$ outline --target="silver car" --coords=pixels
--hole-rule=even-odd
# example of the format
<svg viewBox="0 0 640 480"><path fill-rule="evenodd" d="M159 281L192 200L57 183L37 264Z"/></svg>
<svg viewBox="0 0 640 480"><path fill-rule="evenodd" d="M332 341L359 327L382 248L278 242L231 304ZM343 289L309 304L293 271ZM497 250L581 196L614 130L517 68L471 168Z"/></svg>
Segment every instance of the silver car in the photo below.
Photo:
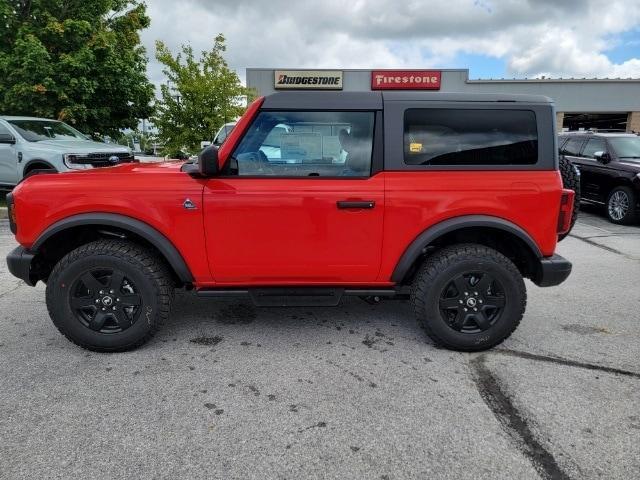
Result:
<svg viewBox="0 0 640 480"><path fill-rule="evenodd" d="M129 148L118 145L95 142L63 122L31 117L3 116L0 119L0 187L12 188L23 178L35 170L65 171L110 166L120 163L136 161Z"/></svg>

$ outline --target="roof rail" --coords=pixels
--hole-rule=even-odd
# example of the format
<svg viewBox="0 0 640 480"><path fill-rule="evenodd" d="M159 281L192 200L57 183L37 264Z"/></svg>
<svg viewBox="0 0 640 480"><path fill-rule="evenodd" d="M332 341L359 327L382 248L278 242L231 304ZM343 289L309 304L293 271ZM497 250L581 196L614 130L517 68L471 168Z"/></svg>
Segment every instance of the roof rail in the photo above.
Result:
<svg viewBox="0 0 640 480"><path fill-rule="evenodd" d="M597 128L592 128L588 129L589 132L598 133L615 133L617 132L626 133L626 129L607 129L599 128L595 127Z"/></svg>

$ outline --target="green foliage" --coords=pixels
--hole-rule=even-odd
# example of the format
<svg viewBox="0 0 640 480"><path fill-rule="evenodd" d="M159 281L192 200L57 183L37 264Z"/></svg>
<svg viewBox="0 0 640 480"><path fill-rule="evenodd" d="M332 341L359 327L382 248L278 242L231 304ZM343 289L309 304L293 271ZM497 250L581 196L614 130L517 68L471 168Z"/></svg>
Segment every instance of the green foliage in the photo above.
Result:
<svg viewBox="0 0 640 480"><path fill-rule="evenodd" d="M211 51L203 51L199 59L195 58L192 47L183 45L180 52L175 57L163 42L156 41L156 57L165 67L163 71L169 83L161 86L161 101L157 104L156 115L152 120L159 132L159 137L168 152L184 151L193 154L200 151L200 141L212 140L217 130L223 123L235 120L245 110L240 100L251 93L242 86L236 72L230 70L222 55L226 48L224 35L217 35Z"/></svg>
<svg viewBox="0 0 640 480"><path fill-rule="evenodd" d="M116 136L120 128L136 128L139 118L147 118L152 114L153 86L146 77L146 58L144 49L140 45L139 31L149 26L145 5L135 0L0 0L0 112L5 114L38 116L63 120L85 133Z"/></svg>

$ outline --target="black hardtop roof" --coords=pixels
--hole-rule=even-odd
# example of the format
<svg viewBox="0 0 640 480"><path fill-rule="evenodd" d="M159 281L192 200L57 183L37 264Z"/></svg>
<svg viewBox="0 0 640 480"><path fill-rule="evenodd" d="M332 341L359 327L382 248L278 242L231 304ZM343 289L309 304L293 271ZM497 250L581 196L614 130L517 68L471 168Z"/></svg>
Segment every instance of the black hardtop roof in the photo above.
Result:
<svg viewBox="0 0 640 480"><path fill-rule="evenodd" d="M417 101L462 102L481 102L490 103L504 102L534 104L549 104L553 103L552 99L543 95L476 93L398 91L347 92L305 91L288 91L275 93L265 97L263 108L270 109L298 108L321 109L382 109L383 102L394 101Z"/></svg>

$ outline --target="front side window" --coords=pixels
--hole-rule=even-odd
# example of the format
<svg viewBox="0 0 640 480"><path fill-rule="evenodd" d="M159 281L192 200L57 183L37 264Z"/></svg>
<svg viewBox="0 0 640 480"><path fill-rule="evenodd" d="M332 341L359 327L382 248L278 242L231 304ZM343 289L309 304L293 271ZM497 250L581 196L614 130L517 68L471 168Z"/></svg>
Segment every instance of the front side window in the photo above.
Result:
<svg viewBox="0 0 640 480"><path fill-rule="evenodd" d="M228 174L243 176L328 177L365 177L370 175L373 137L374 112L312 112L290 111L267 111L259 114L232 155Z"/></svg>
<svg viewBox="0 0 640 480"><path fill-rule="evenodd" d="M538 163L538 140L535 112L516 110L452 109L410 109L405 112L404 123L404 163L411 165L457 166L482 165L524 165Z"/></svg>
<svg viewBox="0 0 640 480"><path fill-rule="evenodd" d="M8 121L24 139L30 142L35 142L45 140L87 140L88 138L83 134L62 122L57 121L35 120L23 119L25 120L10 120Z"/></svg>
<svg viewBox="0 0 640 480"><path fill-rule="evenodd" d="M614 137L609 139L609 141L618 158L625 161L640 162L640 137Z"/></svg>
<svg viewBox="0 0 640 480"><path fill-rule="evenodd" d="M583 158L584 157L595 159L595 152L606 152L606 144L603 138L592 138L587 141L582 154Z"/></svg>
<svg viewBox="0 0 640 480"><path fill-rule="evenodd" d="M6 135L10 135L11 133L8 128L1 123L0 124L0 134Z"/></svg>

